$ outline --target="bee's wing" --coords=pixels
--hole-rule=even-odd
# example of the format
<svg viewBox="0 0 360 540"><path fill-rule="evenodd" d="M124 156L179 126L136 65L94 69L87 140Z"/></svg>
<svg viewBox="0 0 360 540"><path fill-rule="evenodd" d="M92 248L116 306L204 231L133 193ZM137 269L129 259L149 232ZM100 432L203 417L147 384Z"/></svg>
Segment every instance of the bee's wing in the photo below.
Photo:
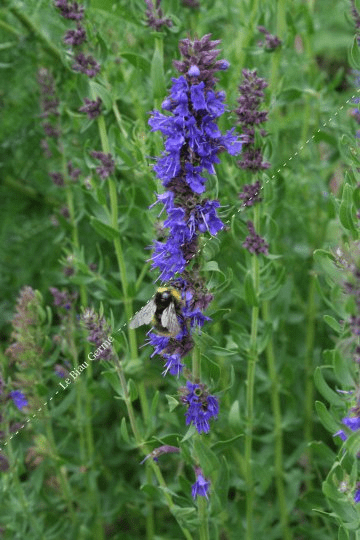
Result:
<svg viewBox="0 0 360 540"><path fill-rule="evenodd" d="M150 324L155 313L156 307L154 299L151 299L131 320L128 326L132 329L136 328L145 324Z"/></svg>
<svg viewBox="0 0 360 540"><path fill-rule="evenodd" d="M179 324L176 314L175 306L172 301L169 306L165 309L161 316L161 323L163 327L168 329L173 336L175 336L181 331L181 327Z"/></svg>

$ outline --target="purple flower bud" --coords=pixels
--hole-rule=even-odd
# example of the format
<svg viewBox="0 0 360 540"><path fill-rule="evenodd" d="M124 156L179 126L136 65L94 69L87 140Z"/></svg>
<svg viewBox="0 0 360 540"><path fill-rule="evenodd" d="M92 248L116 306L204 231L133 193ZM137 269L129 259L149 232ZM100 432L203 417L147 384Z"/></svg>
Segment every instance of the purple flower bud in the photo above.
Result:
<svg viewBox="0 0 360 540"><path fill-rule="evenodd" d="M100 66L92 56L86 56L82 53L80 53L75 56L75 62L72 66L72 69L87 75L90 79L96 76L100 70Z"/></svg>
<svg viewBox="0 0 360 540"><path fill-rule="evenodd" d="M96 171L100 178L104 180L112 174L114 173L115 169L115 163L110 153L108 154L96 151L93 151L89 154L93 157L100 160L102 164L102 166L96 168Z"/></svg>
<svg viewBox="0 0 360 540"><path fill-rule="evenodd" d="M64 187L65 184L64 179L62 174L58 172L52 172L54 173L49 173L49 175L51 178L54 184L59 187Z"/></svg>
<svg viewBox="0 0 360 540"><path fill-rule="evenodd" d="M61 14L65 19L74 20L78 21L83 19L84 15L84 6L80 5L76 2L70 2L67 0L55 0L54 3L56 8L60 9Z"/></svg>
<svg viewBox="0 0 360 540"><path fill-rule="evenodd" d="M90 100L87 98L85 98L85 105L80 108L79 109L80 112L86 113L89 119L93 119L97 117L101 114L101 109L102 101L100 97L99 97L94 101Z"/></svg>
<svg viewBox="0 0 360 540"><path fill-rule="evenodd" d="M78 24L76 29L74 30L70 30L65 34L64 39L64 43L71 46L79 46L85 42L87 41L86 33L85 29L79 24Z"/></svg>
<svg viewBox="0 0 360 540"><path fill-rule="evenodd" d="M247 226L250 233L246 238L244 244L243 242L243 247L247 249L251 253L258 255L262 253L267 256L269 246L265 240L260 236L256 234L253 223L249 220L247 223Z"/></svg>
<svg viewBox="0 0 360 540"><path fill-rule="evenodd" d="M200 71L198 67L196 65L192 65L189 69L187 73L190 77L198 77L200 75Z"/></svg>

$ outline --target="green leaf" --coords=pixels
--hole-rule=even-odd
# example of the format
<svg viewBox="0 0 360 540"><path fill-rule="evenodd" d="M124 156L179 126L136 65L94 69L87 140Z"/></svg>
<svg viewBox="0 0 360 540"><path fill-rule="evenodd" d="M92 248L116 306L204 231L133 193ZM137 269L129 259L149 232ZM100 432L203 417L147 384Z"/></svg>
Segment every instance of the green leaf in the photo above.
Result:
<svg viewBox="0 0 360 540"><path fill-rule="evenodd" d="M163 45L162 39L161 37L155 39L155 48L151 64L151 77L153 92L153 99L162 99L166 93L166 89L164 73Z"/></svg>
<svg viewBox="0 0 360 540"><path fill-rule="evenodd" d="M333 361L334 371L337 378L343 387L350 387L354 386L354 378L352 374L350 366L347 360L343 358L339 350L335 349L333 352Z"/></svg>
<svg viewBox="0 0 360 540"><path fill-rule="evenodd" d="M114 371L103 371L102 374L105 378L110 384L113 388L117 394L123 397L123 393L122 389L117 373Z"/></svg>
<svg viewBox="0 0 360 540"><path fill-rule="evenodd" d="M138 397L138 392L137 387L133 380L134 379L129 379L128 384L128 390L130 397L131 401L135 401Z"/></svg>
<svg viewBox="0 0 360 540"><path fill-rule="evenodd" d="M245 301L248 306L258 306L258 302L253 282L252 276L250 272L247 272L246 277L245 275L244 285Z"/></svg>
<svg viewBox="0 0 360 540"><path fill-rule="evenodd" d="M95 97L95 98L100 97L106 109L106 110L110 110L112 107L112 97L110 92L103 86L93 81L90 81L90 87L92 90Z"/></svg>
<svg viewBox="0 0 360 540"><path fill-rule="evenodd" d="M343 330L343 328L341 324L333 317L328 315L324 315L324 321L334 330L339 334L341 334Z"/></svg>
<svg viewBox="0 0 360 540"><path fill-rule="evenodd" d="M150 62L144 57L138 54L130 52L120 52L120 55L127 60L135 67L138 69L143 70L147 74L150 70Z"/></svg>
<svg viewBox="0 0 360 540"><path fill-rule="evenodd" d="M122 438L126 443L130 443L130 441L129 434L127 429L126 420L124 416L121 421L120 431L121 433Z"/></svg>
<svg viewBox="0 0 360 540"><path fill-rule="evenodd" d="M314 374L314 381L317 388L323 397L331 404L337 406L343 407L344 404L340 396L333 390L329 387L323 376L321 367L317 367Z"/></svg>
<svg viewBox="0 0 360 540"><path fill-rule="evenodd" d="M177 399L170 395L166 394L166 398L168 402L169 407L169 411L171 412L179 405L179 401Z"/></svg>
<svg viewBox="0 0 360 540"><path fill-rule="evenodd" d="M322 402L316 400L315 404L316 410L320 420L323 425L327 430L333 434L338 431L338 424Z"/></svg>
<svg viewBox="0 0 360 540"><path fill-rule="evenodd" d="M108 225L97 219L92 216L90 219L90 223L91 225L97 233L110 242L117 238L119 234L119 232L109 225Z"/></svg>
<svg viewBox="0 0 360 540"><path fill-rule="evenodd" d="M348 60L351 67L355 69L360 69L360 50L359 46L357 42L357 36L355 35L353 39L353 42L348 55Z"/></svg>
<svg viewBox="0 0 360 540"><path fill-rule="evenodd" d="M229 424L234 431L239 431L241 428L241 423L239 405L239 401L235 400L232 405L230 409L229 416Z"/></svg>
<svg viewBox="0 0 360 540"><path fill-rule="evenodd" d="M349 184L345 184L343 188L342 196L342 200L340 206L339 213L339 217L340 221L344 228L348 230L354 231L356 230L352 215L352 207L353 209L352 197L353 189Z"/></svg>
<svg viewBox="0 0 360 540"><path fill-rule="evenodd" d="M199 438L196 438L194 442L194 447L198 458L206 476L211 476L212 472L218 470L219 466L219 460L215 453Z"/></svg>

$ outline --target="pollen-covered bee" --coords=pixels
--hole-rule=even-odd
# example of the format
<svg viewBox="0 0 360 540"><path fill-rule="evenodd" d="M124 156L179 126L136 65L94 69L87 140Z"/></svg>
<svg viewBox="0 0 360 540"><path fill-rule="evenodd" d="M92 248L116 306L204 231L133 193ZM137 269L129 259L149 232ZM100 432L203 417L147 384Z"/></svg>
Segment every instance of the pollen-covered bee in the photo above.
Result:
<svg viewBox="0 0 360 540"><path fill-rule="evenodd" d="M158 288L155 295L133 318L129 323L129 327L133 329L146 324L152 324L158 334L165 336L174 337L178 335L181 330L177 315L180 315L181 308L183 304L180 291L173 286Z"/></svg>

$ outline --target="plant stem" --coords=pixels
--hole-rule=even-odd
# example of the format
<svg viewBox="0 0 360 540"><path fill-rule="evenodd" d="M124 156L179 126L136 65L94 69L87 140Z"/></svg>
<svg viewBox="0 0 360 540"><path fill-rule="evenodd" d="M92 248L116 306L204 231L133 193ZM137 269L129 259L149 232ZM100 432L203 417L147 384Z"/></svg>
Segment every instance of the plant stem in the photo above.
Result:
<svg viewBox="0 0 360 540"><path fill-rule="evenodd" d="M310 277L307 314L306 343L305 361L304 363L306 380L305 381L305 409L304 438L308 445L312 441L314 394L313 369L313 354L315 334L315 324L316 310L315 303L316 281L316 276L312 273ZM311 450L308 446L307 455L309 462L308 474L306 483L308 491L312 489L311 470Z"/></svg>
<svg viewBox="0 0 360 540"><path fill-rule="evenodd" d="M253 520L254 498L254 488L252 466L252 447L253 433L254 411L254 390L256 365L258 357L257 350L257 335L259 311L259 306L253 306L252 308L250 341L247 374L246 399L246 421L245 444L246 504L246 540L253 540ZM256 297L258 297L259 287L259 263L257 254L252 256L252 276L254 289ZM254 222L255 230L259 232L259 224L260 220L259 207L255 205L254 210Z"/></svg>
<svg viewBox="0 0 360 540"><path fill-rule="evenodd" d="M42 540L46 540L46 538L41 530L37 520L36 520L34 516L34 512L29 509L29 504L26 499L22 485L15 470L15 463L16 465L14 454L12 447L11 438L12 438L9 433L8 423L6 426L6 436L10 465L15 486L18 496L20 502L23 508L24 514L28 522L33 527L33 533L36 533L36 537Z"/></svg>
<svg viewBox="0 0 360 540"><path fill-rule="evenodd" d="M131 319L133 314L132 301L128 294L128 285L125 261L123 253L120 234L114 240L114 246L119 269L124 300L125 314L128 321ZM111 224L114 229L118 231L118 209L117 192L115 180L109 176L108 180L110 200L111 216ZM142 411L145 424L149 422L149 407L146 395L144 381L139 381L138 384L139 397L141 404ZM101 114L98 118L98 126L102 147L104 153L110 153L110 147L107 135L104 117ZM131 357L134 361L138 357L136 335L135 331L128 327L128 335Z"/></svg>
<svg viewBox="0 0 360 540"><path fill-rule="evenodd" d="M252 0L252 7L248 25L247 31L243 31L243 28L239 33L239 37L235 40L234 45L235 50L240 52L237 58L237 64L242 70L245 66L245 63L247 54L247 50L246 50L254 36L254 26L258 11L259 0Z"/></svg>
<svg viewBox="0 0 360 540"><path fill-rule="evenodd" d="M116 353L115 355L115 368L118 374L130 423L135 440L139 448L141 448L146 456L148 453L148 449L142 440L136 424L135 415L131 400L128 392L125 375L122 365ZM189 531L182 526L179 522L174 509L175 506L158 465L151 459L147 461L148 465L152 470L155 475L162 490L162 492L166 500L170 511L174 516L183 532L184 535L187 540L192 540L192 537ZM146 478L151 481L150 475Z"/></svg>
<svg viewBox="0 0 360 540"><path fill-rule="evenodd" d="M283 467L283 447L282 420L279 391L280 385L277 374L272 336L266 348L267 364L269 376L271 383L271 398L274 423L275 453L275 478L277 493L277 498L279 506L280 520L284 540L292 540L292 535L288 523L288 515L286 501L283 478L284 474ZM269 311L269 306L268 302L263 302L262 306L263 322L270 322Z"/></svg>
<svg viewBox="0 0 360 540"><path fill-rule="evenodd" d="M50 419L49 412L47 405L44 405L45 415L45 426L47 435L47 439L49 443L52 458L53 458L58 477L63 495L66 502L71 519L74 527L77 527L78 521L76 514L74 510L72 499L72 492L66 475L66 471L65 467L61 467L59 463L59 459L57 455L57 449Z"/></svg>
<svg viewBox="0 0 360 540"><path fill-rule="evenodd" d="M209 526L208 528L209 523L207 513L207 501L205 497L201 496L200 495L197 499L198 507L198 512L200 524L199 536L200 540L209 540Z"/></svg>

